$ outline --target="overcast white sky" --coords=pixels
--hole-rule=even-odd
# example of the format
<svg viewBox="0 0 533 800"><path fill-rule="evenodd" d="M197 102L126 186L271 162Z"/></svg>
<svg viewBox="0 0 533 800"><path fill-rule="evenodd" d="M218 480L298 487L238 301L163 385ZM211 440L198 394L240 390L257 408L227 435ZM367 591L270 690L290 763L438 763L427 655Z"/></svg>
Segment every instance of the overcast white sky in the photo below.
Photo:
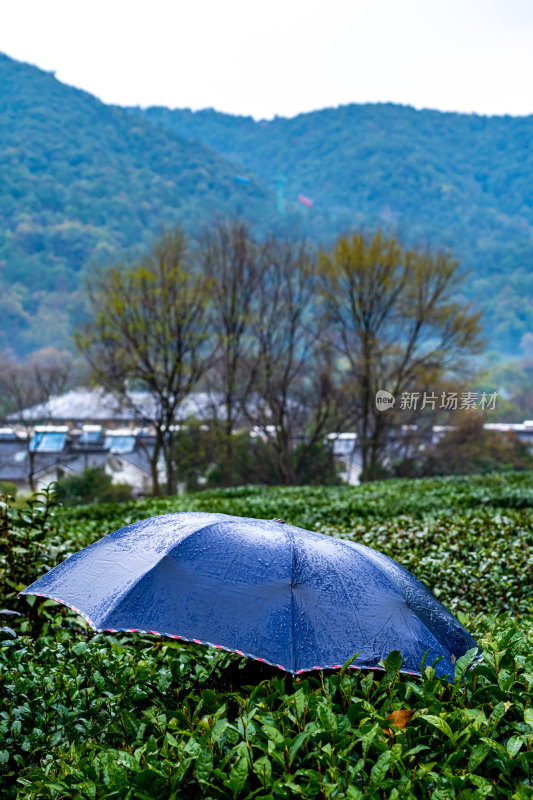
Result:
<svg viewBox="0 0 533 800"><path fill-rule="evenodd" d="M270 119L274 115L291 116L304 111L353 102L393 102L443 110L516 115L533 113L533 1L525 0L149 0L0 0L0 52L55 72L61 81L87 90L110 104L206 108Z"/></svg>

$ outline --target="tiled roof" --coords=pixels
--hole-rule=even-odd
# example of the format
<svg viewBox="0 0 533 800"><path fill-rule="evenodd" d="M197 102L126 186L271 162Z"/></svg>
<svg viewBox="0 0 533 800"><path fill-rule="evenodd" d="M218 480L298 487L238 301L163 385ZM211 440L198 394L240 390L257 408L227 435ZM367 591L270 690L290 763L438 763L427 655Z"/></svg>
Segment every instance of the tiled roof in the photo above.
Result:
<svg viewBox="0 0 533 800"><path fill-rule="evenodd" d="M59 467L65 467L75 473L82 472L84 469L97 467L103 469L109 455L107 451L91 452L84 454L76 454L71 455L63 454L52 463L45 466L36 472L37 475L52 468Z"/></svg>
<svg viewBox="0 0 533 800"><path fill-rule="evenodd" d="M26 481L29 479L30 462L27 446L24 442L19 445L18 449L7 453L7 449L2 441L0 444L0 480L5 481ZM37 453L33 453L33 471L34 475L56 466L61 456L56 453Z"/></svg>
<svg viewBox="0 0 533 800"><path fill-rule="evenodd" d="M135 413L132 406L121 405L115 396L105 392L102 388L90 389L81 387L68 392L62 395L53 397L47 402L25 409L20 416L27 421L39 421L45 419L55 421L71 420L82 423L88 420L137 420L143 413L149 420L154 412L154 405L151 395L145 392L131 393L132 403L140 413ZM9 421L15 421L20 417L17 413L9 417Z"/></svg>
<svg viewBox="0 0 533 800"><path fill-rule="evenodd" d="M125 461L129 462L134 466L150 475L151 473L151 466L149 454L144 448L136 447L132 452L122 453L118 456Z"/></svg>
<svg viewBox="0 0 533 800"><path fill-rule="evenodd" d="M129 394L130 402L120 403L116 397L100 388L92 389L81 387L59 396L53 397L47 402L30 407L19 414L10 415L7 420L14 423L21 418L28 422L38 422L45 420L56 422L71 421L81 424L89 420L103 422L107 420L130 422L155 419L157 408L155 399L149 392L133 392ZM208 393L196 393L191 395L182 403L176 416L179 420L194 416L204 419L208 414L210 399Z"/></svg>

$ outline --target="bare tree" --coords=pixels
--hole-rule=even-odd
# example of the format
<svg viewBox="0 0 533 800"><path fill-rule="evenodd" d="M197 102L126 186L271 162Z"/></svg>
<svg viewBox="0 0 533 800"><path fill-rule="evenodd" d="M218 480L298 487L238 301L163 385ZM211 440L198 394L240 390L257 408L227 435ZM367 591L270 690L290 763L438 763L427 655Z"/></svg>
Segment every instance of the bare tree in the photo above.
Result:
<svg viewBox="0 0 533 800"><path fill-rule="evenodd" d="M73 355L68 351L60 351L53 348L43 348L31 356L28 363L35 376L35 381L43 398L48 402L53 396L61 394L72 385L73 379L78 375L79 367Z"/></svg>
<svg viewBox="0 0 533 800"><path fill-rule="evenodd" d="M207 326L208 317L209 281L194 271L185 237L180 230L163 235L156 243L151 254L128 265L111 266L90 277L87 286L88 319L75 333L77 345L90 364L93 379L133 409L140 419L147 417L144 406L137 405L132 388L146 389L155 407L150 420L155 429L155 445L150 459L154 494L160 493L158 470L160 457L164 458L166 470L166 489L169 494L175 492L175 470L173 452L177 410L182 402L197 386L211 361L212 345Z"/></svg>
<svg viewBox="0 0 533 800"><path fill-rule="evenodd" d="M360 443L364 481L378 477L389 434L399 419L398 409L381 411L376 408L377 390L389 391L398 400L402 393L414 385L430 385L451 370L459 370L464 364L464 357L480 348L479 315L453 298L461 287L462 278L458 273L458 262L441 252L435 255L404 250L396 239L377 233L369 241L361 234L340 238L332 254L322 253L320 260L320 288L338 351L346 363L353 394L353 416Z"/></svg>
<svg viewBox="0 0 533 800"><path fill-rule="evenodd" d="M253 355L248 358L249 379L251 389L246 406L247 418L262 432L264 439L272 445L273 463L280 480L288 485L298 483L304 465L314 447L323 439L336 411L335 365L325 334L324 317L316 306L316 264L305 243L282 241L270 235L262 246L260 275L254 295L251 322L251 334L254 346Z"/></svg>
<svg viewBox="0 0 533 800"><path fill-rule="evenodd" d="M35 425L46 420L49 412L49 402L53 395L61 394L70 384L74 371L74 357L70 352L57 350L53 348L45 348L32 354L26 361L20 362L15 361L6 356L0 358L0 393L3 399L4 415L25 429L27 446L28 482L32 492L35 488L34 482L35 464L35 448L32 444Z"/></svg>
<svg viewBox="0 0 533 800"><path fill-rule="evenodd" d="M231 475L230 465L233 457L232 436L249 387L249 377L246 372L245 365L251 351L252 343L250 335L252 303L259 279L259 248L246 223L235 221L222 221L205 229L200 241L200 255L203 271L209 281L211 298L210 313L211 326L216 346L216 356L207 378L207 385L213 400L214 417L223 431L226 468L224 474ZM223 420L218 420L218 399L222 394Z"/></svg>

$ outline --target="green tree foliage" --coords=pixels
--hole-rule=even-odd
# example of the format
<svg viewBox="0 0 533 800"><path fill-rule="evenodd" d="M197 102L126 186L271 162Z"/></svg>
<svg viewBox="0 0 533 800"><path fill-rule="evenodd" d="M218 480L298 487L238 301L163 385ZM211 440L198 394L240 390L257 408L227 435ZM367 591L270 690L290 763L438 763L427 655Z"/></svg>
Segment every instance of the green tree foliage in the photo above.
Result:
<svg viewBox="0 0 533 800"><path fill-rule="evenodd" d="M191 420L181 427L175 437L174 452L177 480L184 483L186 490L231 486L243 486L248 484L277 485L280 479L278 464L271 443L258 435L252 436L247 430L227 435L216 423L210 427L196 420ZM310 485L327 485L340 483L331 447L321 439L308 448L299 443L288 452L296 483ZM227 458L227 452L231 452L231 462ZM302 449L306 457L302 458Z"/></svg>
<svg viewBox="0 0 533 800"><path fill-rule="evenodd" d="M136 401L129 390L135 385L149 391L154 409L147 415L144 399L135 411L143 424L154 424L157 441L151 457L153 487L159 493L160 457L164 457L169 495L176 489L175 435L182 403L193 390L208 389L203 402L211 406L211 424L216 434L216 462L223 485L240 482L241 470L235 467L236 425L259 434L261 457L269 469L250 470L257 480L292 485L316 481L310 462L324 454L324 440L329 431L355 426L361 449L364 480L373 480L382 475L391 436L402 422L401 413L376 411L375 399L378 389L389 389L396 397L428 380L438 382L449 370L459 371L462 358L479 348L478 315L452 297L460 285L456 262L444 255L404 250L395 237L354 235L340 238L333 253L322 252L319 261L306 243L269 235L257 240L241 223L222 223L207 232L194 252L181 231L162 236L151 254L132 263L104 268L87 284L88 317L75 336L79 347L90 363L94 380L131 406Z"/></svg>
<svg viewBox="0 0 533 800"><path fill-rule="evenodd" d="M264 464L248 465L249 480L291 484L312 480L311 454L325 450L322 441L330 426L338 423L338 397L335 368L328 349L324 315L320 313L317 297L316 258L307 244L271 234L259 240L243 222L222 221L205 230L200 241L200 265L210 282L210 318L212 335L215 342L215 357L206 379L206 385L221 402L213 404L213 422L218 432L217 474L222 485L242 482L243 469L234 462L243 459L246 437L241 440L233 436L238 422L261 433L254 446L256 458ZM331 470L325 469L324 480L330 482Z"/></svg>
<svg viewBox="0 0 533 800"><path fill-rule="evenodd" d="M533 419L533 334L527 334L522 341L522 348L523 356L503 363L499 361L481 372L478 377L477 382L478 388L488 393L498 392L498 407L487 416L490 421L511 422Z"/></svg>
<svg viewBox="0 0 533 800"><path fill-rule="evenodd" d="M423 460L419 471L420 475L485 474L490 472L533 469L533 455L525 444L514 433L504 433L484 428L484 417L474 412L466 412L454 420L452 427Z"/></svg>
<svg viewBox="0 0 533 800"><path fill-rule="evenodd" d="M250 376L250 392L245 408L246 419L261 433L270 455L270 461L277 477L276 482L291 485L303 482L307 463L314 449L320 449L320 443L331 428L339 425L342 394L338 385L338 373L329 343L326 317L320 309L316 260L304 242L292 241L269 236L265 240L261 249L258 281L254 295L249 331L253 349L246 365Z"/></svg>
<svg viewBox="0 0 533 800"><path fill-rule="evenodd" d="M90 95L59 83L53 75L0 54L0 186L0 350L9 347L21 354L42 345L65 346L69 335L69 307L74 291L80 287L80 272L134 246L149 246L161 229L180 222L190 229L222 212L236 214L245 209L252 218L273 219L266 200L270 191L254 179L245 188L234 183L235 168L210 148L159 128L122 109L107 106Z"/></svg>
<svg viewBox="0 0 533 800"><path fill-rule="evenodd" d="M132 499L132 487L127 483L113 484L111 476L107 475L103 469L89 467L79 474L63 477L56 483L56 495L58 500L66 505L80 505L91 503L125 502Z"/></svg>
<svg viewBox="0 0 533 800"><path fill-rule="evenodd" d="M206 386L212 396L221 396L222 404L213 404L213 422L217 427L219 440L225 443L223 450L223 474L228 475L227 484L232 485L234 434L251 386L249 372L247 368L252 348L250 328L253 312L253 297L259 285L261 267L258 242L252 236L248 225L242 222L221 220L205 228L199 242L200 268L209 280L211 301L209 311L211 329L216 339L216 349L214 359L206 379ZM218 410L218 405L222 405L222 415Z"/></svg>

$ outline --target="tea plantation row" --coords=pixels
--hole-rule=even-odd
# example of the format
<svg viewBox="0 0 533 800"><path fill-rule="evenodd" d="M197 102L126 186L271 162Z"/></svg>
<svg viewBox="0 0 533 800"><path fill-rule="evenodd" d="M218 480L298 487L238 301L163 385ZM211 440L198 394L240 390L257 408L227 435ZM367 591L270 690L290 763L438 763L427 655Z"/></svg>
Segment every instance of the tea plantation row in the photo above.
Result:
<svg viewBox="0 0 533 800"><path fill-rule="evenodd" d="M114 506L57 509L43 501L25 509L4 508L0 523L1 606L24 613L3 620L20 635L0 635L0 797L20 799L179 798L308 798L473 800L477 798L532 798L533 726L533 549L533 475L524 473L482 478L384 482L354 489L342 487L287 489L243 488ZM393 557L425 582L476 636L484 651L483 662L470 671L468 656L457 661L455 682L435 678L432 666L425 665L422 678L400 674L400 654L392 652L379 672L346 670L293 677L231 654L146 636L93 634L80 617L49 601L16 599L17 590L63 558L121 525L149 516L183 510L204 510L279 519L366 543Z"/></svg>

